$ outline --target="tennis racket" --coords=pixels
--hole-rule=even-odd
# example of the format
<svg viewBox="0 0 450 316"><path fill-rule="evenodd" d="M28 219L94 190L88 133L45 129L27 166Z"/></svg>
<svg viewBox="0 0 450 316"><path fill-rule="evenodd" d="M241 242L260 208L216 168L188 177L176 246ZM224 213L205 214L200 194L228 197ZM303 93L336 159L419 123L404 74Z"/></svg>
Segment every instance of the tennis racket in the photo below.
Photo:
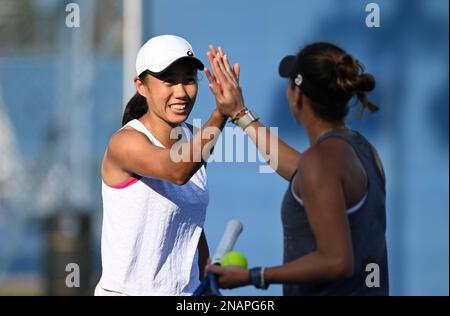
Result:
<svg viewBox="0 0 450 316"><path fill-rule="evenodd" d="M243 227L242 223L236 220L230 220L227 225L225 231L215 252L212 260L212 264L220 265L220 261L223 255L228 252L232 250L235 244L238 237L242 231ZM208 272L206 276L198 287L193 294L193 296L222 296L217 285L217 280L216 276L212 272Z"/></svg>

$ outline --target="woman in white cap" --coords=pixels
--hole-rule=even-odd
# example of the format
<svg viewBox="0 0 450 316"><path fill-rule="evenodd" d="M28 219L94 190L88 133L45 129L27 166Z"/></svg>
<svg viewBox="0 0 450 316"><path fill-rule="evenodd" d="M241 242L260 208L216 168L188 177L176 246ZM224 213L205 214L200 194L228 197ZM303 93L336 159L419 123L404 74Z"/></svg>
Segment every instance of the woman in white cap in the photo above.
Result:
<svg viewBox="0 0 450 316"><path fill-rule="evenodd" d="M239 111L233 117L233 122L243 128L269 160L271 165L279 175L290 182L283 200L281 210L284 238L284 261L282 265L271 267L256 267L249 270L237 267L220 267L211 265L207 268L218 275L219 287L232 288L251 284L260 289L265 289L272 283L283 284L283 295L389 295L386 239L385 177L382 164L375 149L361 134L346 127L345 119L349 111L349 102L354 97L361 103L362 110L377 111L379 107L367 100L367 93L375 88L375 80L373 76L363 71L363 66L352 56L332 43L313 43L305 47L295 56L287 56L280 63L279 72L282 77L290 78L286 93L290 109L296 121L304 127L310 142L310 147L301 153L284 143L258 122L258 117L245 107L237 75L231 68L222 50L211 47L209 54L215 78L207 71L213 91L221 107L239 104ZM278 152L268 151L268 145L278 142Z"/></svg>
<svg viewBox="0 0 450 316"><path fill-rule="evenodd" d="M111 137L102 164L103 221L101 246L102 254L102 275L94 295L191 295L199 284L209 252L203 228L208 200L207 178L204 164L218 135L223 128L227 119L237 109L224 107L214 109L210 118L199 132L193 135L192 127L184 123L192 110L197 96L197 71L205 69L203 63L195 57L191 45L181 37L166 34L151 39L140 49L136 63L137 76L135 82L137 92L125 109L122 128Z"/></svg>

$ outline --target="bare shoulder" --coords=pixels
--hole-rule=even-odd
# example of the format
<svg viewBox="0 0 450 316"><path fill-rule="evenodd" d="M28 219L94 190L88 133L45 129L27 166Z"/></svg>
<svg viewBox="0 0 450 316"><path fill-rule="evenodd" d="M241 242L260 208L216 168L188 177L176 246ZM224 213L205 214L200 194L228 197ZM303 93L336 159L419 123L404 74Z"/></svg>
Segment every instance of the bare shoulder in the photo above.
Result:
<svg viewBox="0 0 450 316"><path fill-rule="evenodd" d="M333 167L341 169L346 162L353 159L357 159L357 156L354 150L350 144L344 140L336 137L332 137L325 140L319 144L315 146L318 152L324 157L328 158L328 164Z"/></svg>
<svg viewBox="0 0 450 316"><path fill-rule="evenodd" d="M317 145L312 146L304 152L298 162L298 168L301 175L310 175L312 176L317 175L328 174L328 175L339 167L340 154L339 153L339 147L343 145L337 144L333 138L332 142L330 138L330 142L326 141Z"/></svg>
<svg viewBox="0 0 450 316"><path fill-rule="evenodd" d="M138 131L130 127L125 127L114 134L111 138L109 142L107 151L109 155L116 156L128 148L133 147L133 145L139 145L145 142L150 143L145 135Z"/></svg>
<svg viewBox="0 0 450 316"><path fill-rule="evenodd" d="M322 143L312 146L304 152L298 162L298 177L295 178L294 187L297 194L302 197L305 203L308 199L308 197L321 195L322 193L331 188L336 188L341 181L342 177L342 173L336 158L336 151L335 144L327 144Z"/></svg>

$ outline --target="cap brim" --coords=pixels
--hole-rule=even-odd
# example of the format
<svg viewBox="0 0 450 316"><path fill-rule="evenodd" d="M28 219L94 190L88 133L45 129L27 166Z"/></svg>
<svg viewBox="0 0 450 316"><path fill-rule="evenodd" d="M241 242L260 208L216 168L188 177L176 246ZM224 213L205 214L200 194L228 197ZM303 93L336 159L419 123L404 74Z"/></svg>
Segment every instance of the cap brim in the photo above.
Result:
<svg viewBox="0 0 450 316"><path fill-rule="evenodd" d="M166 68L159 72L153 72L149 70L150 73L155 76L162 75L174 65L180 62L188 61L192 62L192 65L194 69L197 69L203 71L205 67L204 66L204 65L200 60L195 57L191 56L184 56L182 57L177 59L167 66Z"/></svg>
<svg viewBox="0 0 450 316"><path fill-rule="evenodd" d="M279 65L279 73L281 77L288 78L292 76L294 68L296 61L296 56L287 56L283 58Z"/></svg>

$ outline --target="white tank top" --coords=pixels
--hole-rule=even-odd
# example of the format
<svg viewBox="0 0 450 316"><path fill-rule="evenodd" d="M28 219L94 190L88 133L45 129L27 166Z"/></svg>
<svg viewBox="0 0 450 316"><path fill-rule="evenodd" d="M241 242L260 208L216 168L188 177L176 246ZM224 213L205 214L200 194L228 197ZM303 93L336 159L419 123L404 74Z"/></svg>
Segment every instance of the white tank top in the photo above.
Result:
<svg viewBox="0 0 450 316"><path fill-rule="evenodd" d="M161 296L178 295L191 295L199 284L198 243L203 228L209 197L205 167L203 166L185 185L179 186L163 180L148 177L134 178L116 187L111 187L102 182L103 212L103 220L101 244L102 264L102 277L97 287L127 295L157 295ZM163 147L161 143L151 134L139 120L133 120L124 126L130 126L146 135L155 146ZM183 122L182 129L188 140L192 139L192 133Z"/></svg>

